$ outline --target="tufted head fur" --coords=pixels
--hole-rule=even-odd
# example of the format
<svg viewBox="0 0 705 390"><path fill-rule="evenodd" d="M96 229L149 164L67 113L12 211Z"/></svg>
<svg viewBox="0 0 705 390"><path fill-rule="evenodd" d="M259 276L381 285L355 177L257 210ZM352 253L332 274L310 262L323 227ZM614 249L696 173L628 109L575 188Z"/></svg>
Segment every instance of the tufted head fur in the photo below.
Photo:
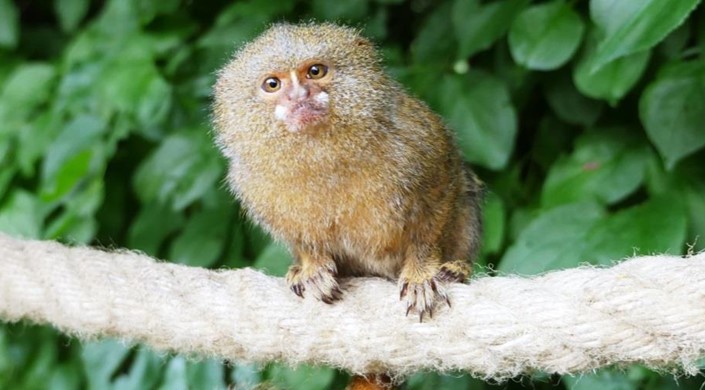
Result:
<svg viewBox="0 0 705 390"><path fill-rule="evenodd" d="M215 121L220 140L227 143L222 133L255 132L261 137L277 137L293 130L283 119L285 109L263 91L263 84L271 75L282 75L287 78L292 72L320 63L328 67L330 75L316 86L318 94L315 104L325 105L327 117L324 124L337 124L336 129L325 125L323 131L341 131L342 127L354 126L355 118L365 121L374 116L383 115L380 109L386 106L387 90L394 87L384 74L374 46L355 29L331 24L276 24L237 52L231 62L220 71L215 90Z"/></svg>

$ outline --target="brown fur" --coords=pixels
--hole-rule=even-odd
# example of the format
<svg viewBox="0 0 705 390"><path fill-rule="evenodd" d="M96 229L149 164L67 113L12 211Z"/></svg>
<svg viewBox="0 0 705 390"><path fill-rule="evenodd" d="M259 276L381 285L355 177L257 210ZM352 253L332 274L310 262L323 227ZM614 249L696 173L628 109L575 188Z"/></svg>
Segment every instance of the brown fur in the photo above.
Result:
<svg viewBox="0 0 705 390"><path fill-rule="evenodd" d="M379 374L373 374L369 375L363 376L356 375L352 377L350 383L346 386L345 390L392 390L397 389L392 380L387 375Z"/></svg>
<svg viewBox="0 0 705 390"><path fill-rule="evenodd" d="M410 96L384 73L374 46L353 29L329 24L275 25L235 54L233 60L220 71L215 90L214 119L218 141L229 162L229 184L252 218L276 238L288 244L296 260L287 277L292 288L298 295L311 294L328 303L340 297L336 275L374 275L398 280L407 311L431 314L436 298L447 300L444 283L465 280L469 271L467 263L477 251L480 231L479 204L481 184L472 173L465 169L451 133L439 118L425 104ZM273 103L262 97L260 86L265 77L318 61L329 63L333 76L315 86L330 95L330 110L323 128L312 132L293 133L273 116Z"/></svg>

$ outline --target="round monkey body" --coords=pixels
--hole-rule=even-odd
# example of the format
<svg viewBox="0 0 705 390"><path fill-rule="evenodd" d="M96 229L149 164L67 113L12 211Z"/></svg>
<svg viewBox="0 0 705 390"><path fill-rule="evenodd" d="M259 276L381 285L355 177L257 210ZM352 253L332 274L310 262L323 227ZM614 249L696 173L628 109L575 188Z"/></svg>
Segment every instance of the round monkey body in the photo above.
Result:
<svg viewBox="0 0 705 390"><path fill-rule="evenodd" d="M398 280L401 298L406 300L406 312L415 311L422 319L439 299L450 303L445 287L447 283L465 280L470 272L469 262L477 251L480 233L479 204L481 184L463 164L452 133L424 103L410 96L383 72L376 48L355 29L330 24L276 25L242 48L219 73L215 88L214 119L218 143L229 162L228 183L253 220L289 247L296 262L288 270L287 281L297 296L311 295L329 304L341 296L337 276L379 276Z"/></svg>

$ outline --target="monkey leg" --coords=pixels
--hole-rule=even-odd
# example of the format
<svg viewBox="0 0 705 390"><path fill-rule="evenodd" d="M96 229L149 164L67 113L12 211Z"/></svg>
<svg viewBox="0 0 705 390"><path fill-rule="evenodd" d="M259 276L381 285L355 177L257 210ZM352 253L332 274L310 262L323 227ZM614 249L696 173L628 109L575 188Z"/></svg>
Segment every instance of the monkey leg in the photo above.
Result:
<svg viewBox="0 0 705 390"><path fill-rule="evenodd" d="M364 376L356 375L352 377L348 385L346 386L345 390L392 390L399 389L394 384L391 378L385 374L370 374Z"/></svg>
<svg viewBox="0 0 705 390"><path fill-rule="evenodd" d="M305 292L326 303L330 304L339 299L342 294L336 279L337 273L336 265L332 258L321 255L316 255L306 252L298 252L296 257L298 261L290 267L286 276L286 280L291 290L300 297L303 297Z"/></svg>

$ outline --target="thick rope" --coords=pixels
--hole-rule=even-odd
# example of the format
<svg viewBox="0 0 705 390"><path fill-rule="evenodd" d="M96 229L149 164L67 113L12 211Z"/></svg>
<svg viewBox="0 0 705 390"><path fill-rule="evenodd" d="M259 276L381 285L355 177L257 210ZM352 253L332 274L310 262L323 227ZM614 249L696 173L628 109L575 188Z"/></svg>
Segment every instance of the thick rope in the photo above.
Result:
<svg viewBox="0 0 705 390"><path fill-rule="evenodd" d="M388 371L402 376L421 369L467 371L478 377L501 379L538 370L549 373L570 374L585 372L608 365L638 363L662 370L698 371L694 361L705 355L705 254L684 258L661 256L634 258L608 268L585 267L555 272L536 277L477 277L468 285L452 285L449 290L454 307L441 306L433 319L420 323L415 316L406 317L394 283L377 278L357 278L343 281L344 299L332 305L294 296L281 278L270 277L251 269L214 271L159 262L136 252L108 252L83 247L71 248L52 242L20 240L0 235L0 318L9 321L27 320L51 324L67 333L83 338L110 336L147 344L157 349L246 361L326 364L358 373Z"/></svg>

